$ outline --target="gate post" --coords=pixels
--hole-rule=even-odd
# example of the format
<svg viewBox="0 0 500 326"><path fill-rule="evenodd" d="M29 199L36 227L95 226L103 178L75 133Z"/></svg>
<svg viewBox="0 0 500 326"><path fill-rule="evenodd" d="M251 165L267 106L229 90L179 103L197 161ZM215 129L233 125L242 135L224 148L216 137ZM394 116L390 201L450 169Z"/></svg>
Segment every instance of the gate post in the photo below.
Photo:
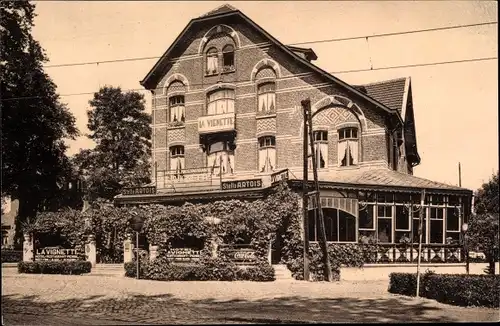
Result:
<svg viewBox="0 0 500 326"><path fill-rule="evenodd" d="M133 250L134 246L131 239L131 235L129 234L127 234L125 239L124 242L124 263L132 262L133 260Z"/></svg>
<svg viewBox="0 0 500 326"><path fill-rule="evenodd" d="M33 261L34 259L34 248L33 244L34 240L29 234L24 234L23 251L23 260L24 262Z"/></svg>
<svg viewBox="0 0 500 326"><path fill-rule="evenodd" d="M159 246L150 244L149 247L149 260L150 262L155 260L158 254L158 250Z"/></svg>
<svg viewBox="0 0 500 326"><path fill-rule="evenodd" d="M97 257L96 248L96 243L94 235L89 235L87 239L87 243L85 247L86 259L87 261L91 262L93 268L96 264L96 255Z"/></svg>

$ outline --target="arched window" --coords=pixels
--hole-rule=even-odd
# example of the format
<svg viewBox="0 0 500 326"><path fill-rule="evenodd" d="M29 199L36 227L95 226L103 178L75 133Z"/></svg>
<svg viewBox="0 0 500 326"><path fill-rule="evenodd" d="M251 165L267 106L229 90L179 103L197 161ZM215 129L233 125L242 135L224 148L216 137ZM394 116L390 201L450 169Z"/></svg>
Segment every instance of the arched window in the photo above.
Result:
<svg viewBox="0 0 500 326"><path fill-rule="evenodd" d="M234 150L230 141L226 140L221 140L212 143L208 145L207 156L207 166L210 168L211 174L215 175L226 174L232 174L234 171Z"/></svg>
<svg viewBox="0 0 500 326"><path fill-rule="evenodd" d="M208 75L215 74L218 72L218 52L216 48L211 48L207 51L206 58L206 72Z"/></svg>
<svg viewBox="0 0 500 326"><path fill-rule="evenodd" d="M208 115L212 115L228 113L234 113L234 102L235 94L234 90L230 89L221 89L223 90L218 90L208 94L208 98L207 113Z"/></svg>
<svg viewBox="0 0 500 326"><path fill-rule="evenodd" d="M169 122L185 123L185 102L184 95L175 95L177 96L173 96L169 97Z"/></svg>
<svg viewBox="0 0 500 326"><path fill-rule="evenodd" d="M259 138L259 172L269 172L274 170L276 166L276 142L274 136L265 136Z"/></svg>
<svg viewBox="0 0 500 326"><path fill-rule="evenodd" d="M235 48L231 45L229 44L224 47L222 51L223 57L223 72L230 72L235 70L234 49Z"/></svg>
<svg viewBox="0 0 500 326"><path fill-rule="evenodd" d="M338 162L339 166L350 166L358 164L358 129L350 127L351 128L344 128L339 130L338 156Z"/></svg>
<svg viewBox="0 0 500 326"><path fill-rule="evenodd" d="M315 153L314 152L317 168L325 168L329 165L327 164L328 160L328 131L314 131L313 136L314 145ZM312 169L312 159L310 156L309 161L309 168ZM309 155L310 153L310 147L308 147Z"/></svg>
<svg viewBox="0 0 500 326"><path fill-rule="evenodd" d="M276 109L276 84L273 82L266 82L268 83L263 83L258 86L258 113L263 112L265 113L270 112L274 112Z"/></svg>
<svg viewBox="0 0 500 326"><path fill-rule="evenodd" d="M177 177L181 177L185 166L184 146L171 146L170 149L170 170L173 171L175 176Z"/></svg>

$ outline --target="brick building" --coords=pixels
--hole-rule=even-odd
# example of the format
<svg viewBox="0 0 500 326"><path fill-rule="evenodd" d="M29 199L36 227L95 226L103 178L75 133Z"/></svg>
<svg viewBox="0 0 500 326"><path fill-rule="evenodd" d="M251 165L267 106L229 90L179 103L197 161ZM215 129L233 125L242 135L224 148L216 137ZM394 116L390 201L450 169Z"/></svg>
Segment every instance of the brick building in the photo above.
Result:
<svg viewBox="0 0 500 326"><path fill-rule="evenodd" d="M198 202L232 198L249 199L263 197L277 177L287 176L290 186L300 192L303 173L303 117L301 101L309 97L313 113L318 111L313 120L315 150L328 242L358 242L362 236L375 238L386 245L387 250L379 254L380 262L413 261L416 254L398 249L397 244L405 238L415 242L421 189L425 188L424 261L460 261L461 226L470 211L472 191L412 176L414 167L420 163L416 140L411 81L409 77L363 85L349 85L312 63L318 57L312 49L287 46L268 33L240 11L227 4L191 21L141 82L144 87L152 92L154 185L137 190L125 192L115 198L116 205L133 205L150 203L181 204L187 201ZM310 241L317 241L315 218L311 216L309 224Z"/></svg>

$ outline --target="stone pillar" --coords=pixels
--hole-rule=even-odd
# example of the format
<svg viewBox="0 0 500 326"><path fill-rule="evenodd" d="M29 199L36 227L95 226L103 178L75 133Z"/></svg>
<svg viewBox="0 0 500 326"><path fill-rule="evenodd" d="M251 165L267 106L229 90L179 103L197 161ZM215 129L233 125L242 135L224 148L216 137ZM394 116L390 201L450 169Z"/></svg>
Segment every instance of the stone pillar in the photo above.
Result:
<svg viewBox="0 0 500 326"><path fill-rule="evenodd" d="M34 253L33 240L30 236L29 234L24 234L23 251L23 261L27 262L29 261L33 261L34 259Z"/></svg>
<svg viewBox="0 0 500 326"><path fill-rule="evenodd" d="M212 257L214 258L218 257L218 239L217 237L213 237L211 240L211 241Z"/></svg>
<svg viewBox="0 0 500 326"><path fill-rule="evenodd" d="M133 245L130 234L128 234L127 233L126 238L124 241L124 263L131 262L133 261L133 256L134 258L133 251L134 245Z"/></svg>
<svg viewBox="0 0 500 326"><path fill-rule="evenodd" d="M97 254L96 249L96 243L94 235L89 235L85 246L86 260L92 263L92 267L95 267L96 263L96 258Z"/></svg>
<svg viewBox="0 0 500 326"><path fill-rule="evenodd" d="M159 246L150 244L149 247L149 261L154 261L156 258L158 254L158 250Z"/></svg>
<svg viewBox="0 0 500 326"><path fill-rule="evenodd" d="M268 256L268 260L269 264L272 264L272 247L273 241L271 238L269 241Z"/></svg>

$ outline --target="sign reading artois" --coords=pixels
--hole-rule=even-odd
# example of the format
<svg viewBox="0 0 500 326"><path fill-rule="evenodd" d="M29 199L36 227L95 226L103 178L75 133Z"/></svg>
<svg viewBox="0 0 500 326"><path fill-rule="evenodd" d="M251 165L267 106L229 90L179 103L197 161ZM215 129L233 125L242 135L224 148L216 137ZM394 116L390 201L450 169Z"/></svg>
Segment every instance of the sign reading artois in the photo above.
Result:
<svg viewBox="0 0 500 326"><path fill-rule="evenodd" d="M200 117L198 120L198 131L200 134L216 132L223 131L229 131L235 129L235 113L226 113L224 114L213 115Z"/></svg>

